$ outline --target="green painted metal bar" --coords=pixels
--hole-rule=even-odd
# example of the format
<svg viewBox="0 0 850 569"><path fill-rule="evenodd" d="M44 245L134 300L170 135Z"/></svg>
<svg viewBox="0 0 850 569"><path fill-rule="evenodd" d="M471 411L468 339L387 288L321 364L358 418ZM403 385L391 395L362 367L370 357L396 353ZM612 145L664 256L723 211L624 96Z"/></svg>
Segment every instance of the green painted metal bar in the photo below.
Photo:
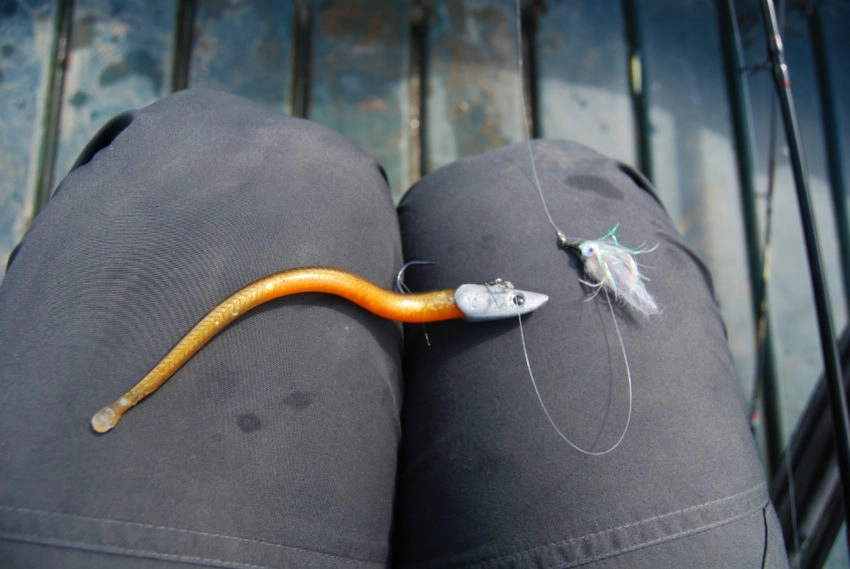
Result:
<svg viewBox="0 0 850 569"><path fill-rule="evenodd" d="M291 114L303 118L309 117L310 91L310 77L312 41L311 31L312 27L311 7L303 1L296 1L294 5L293 24L294 22L293 40L291 100Z"/></svg>
<svg viewBox="0 0 850 569"><path fill-rule="evenodd" d="M49 82L46 97L44 125L45 130L41 139L39 153L39 169L35 192L33 218L45 206L55 185L54 175L57 150L57 143L61 113L61 105L71 32L71 22L73 18L74 0L58 0L55 5L54 28L55 38L51 61L52 67L48 80Z"/></svg>
<svg viewBox="0 0 850 569"><path fill-rule="evenodd" d="M533 138L540 138L542 131L540 116L540 91L539 74L538 33L540 17L548 10L543 0L533 0L520 8L520 29L521 43L520 48L523 65L522 87L526 104L524 111L527 116L529 128L528 137Z"/></svg>
<svg viewBox="0 0 850 569"><path fill-rule="evenodd" d="M649 97L647 89L649 85L649 71L646 64L645 48L643 37L643 26L641 22L639 0L623 0L623 10L629 53L629 72L634 112L638 167L648 179L653 180L654 176L653 159L650 140L651 124L649 116Z"/></svg>
<svg viewBox="0 0 850 569"><path fill-rule="evenodd" d="M430 0L412 0L411 13L410 42L410 89L409 93L410 139L410 161L411 183L417 182L425 173L424 150L427 146L427 131L424 127L427 121L427 108L425 104L428 94L427 76L428 72L428 22L430 15Z"/></svg>
<svg viewBox="0 0 850 569"><path fill-rule="evenodd" d="M170 84L170 91L175 92L189 87L189 71L193 40L193 29L196 11L197 0L178 0L175 29L174 46L172 57L172 70Z"/></svg>
<svg viewBox="0 0 850 569"><path fill-rule="evenodd" d="M827 34L825 23L825 7L817 3L809 17L811 42L814 54L815 69L818 80L828 174L833 198L833 204L840 251L843 289L846 301L850 304L850 215L847 202L847 188L845 182L840 125L835 94L835 87L832 75L829 51L826 44Z"/></svg>
<svg viewBox="0 0 850 569"><path fill-rule="evenodd" d="M729 98L736 153L741 209L745 227L744 235L748 261L747 265L751 291L751 307L757 324L757 366L751 398L751 421L756 422L756 413L760 413L765 445L765 459L768 471L772 475L778 468L783 448L781 413L775 366L774 343L766 318L768 313L766 303L763 263L758 217L756 209L756 201L754 145L754 131L748 86L742 76L745 66L740 34L733 0L719 0L717 3L726 76L727 93ZM761 408L759 412L757 399L761 400Z"/></svg>

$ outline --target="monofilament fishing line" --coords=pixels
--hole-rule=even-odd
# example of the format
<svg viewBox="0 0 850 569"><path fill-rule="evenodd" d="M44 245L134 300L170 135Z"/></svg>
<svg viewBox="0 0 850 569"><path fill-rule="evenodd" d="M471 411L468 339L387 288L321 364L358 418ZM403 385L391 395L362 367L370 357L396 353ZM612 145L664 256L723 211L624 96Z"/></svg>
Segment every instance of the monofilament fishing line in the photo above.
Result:
<svg viewBox="0 0 850 569"><path fill-rule="evenodd" d="M565 249L576 251L580 256L586 273L594 282L580 280L584 285L594 289L591 299L604 291L619 342L625 366L628 391L628 409L627 418L620 437L611 447L602 451L593 451L583 448L571 440L556 424L544 401L532 369L521 315L518 319L520 334L525 363L535 394L547 420L559 436L575 450L590 456L602 456L613 452L624 440L631 423L633 408L633 384L627 354L610 296L646 316L658 314L660 310L654 298L646 289L643 276L639 272L633 255L650 252L656 248L644 250L627 248L620 245L616 236L617 224L605 236L597 240L570 240L558 226L550 211L543 192L535 161L523 85L524 71L522 44L522 17L520 0L516 0L516 30L519 77L517 83L518 97L521 102L532 180L548 222L555 232L560 246Z"/></svg>

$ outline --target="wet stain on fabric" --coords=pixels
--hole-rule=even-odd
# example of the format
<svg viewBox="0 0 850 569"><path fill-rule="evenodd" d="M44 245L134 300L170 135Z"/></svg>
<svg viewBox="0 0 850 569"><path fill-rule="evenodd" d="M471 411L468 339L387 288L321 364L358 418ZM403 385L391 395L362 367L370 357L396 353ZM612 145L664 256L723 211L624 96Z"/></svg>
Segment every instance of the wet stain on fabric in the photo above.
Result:
<svg viewBox="0 0 850 569"><path fill-rule="evenodd" d="M477 474L492 477L497 477L506 480L514 480L518 481L520 476L520 470L515 462L512 458L489 453L476 456L472 467Z"/></svg>
<svg viewBox="0 0 850 569"><path fill-rule="evenodd" d="M623 192L611 182L603 177L588 175L576 175L565 178L564 183L569 186L581 190L594 192L608 199L623 200Z"/></svg>
<svg viewBox="0 0 850 569"><path fill-rule="evenodd" d="M288 406L298 410L303 410L311 405L315 397L313 393L301 391L295 391L282 400Z"/></svg>
<svg viewBox="0 0 850 569"><path fill-rule="evenodd" d="M479 456L476 461L475 466L478 471L488 474L495 474L501 471L504 465L501 457L490 455L485 456Z"/></svg>
<svg viewBox="0 0 850 569"><path fill-rule="evenodd" d="M239 415L237 418L237 425L240 430L246 433L251 433L260 430L262 426L262 421L255 413L245 413Z"/></svg>

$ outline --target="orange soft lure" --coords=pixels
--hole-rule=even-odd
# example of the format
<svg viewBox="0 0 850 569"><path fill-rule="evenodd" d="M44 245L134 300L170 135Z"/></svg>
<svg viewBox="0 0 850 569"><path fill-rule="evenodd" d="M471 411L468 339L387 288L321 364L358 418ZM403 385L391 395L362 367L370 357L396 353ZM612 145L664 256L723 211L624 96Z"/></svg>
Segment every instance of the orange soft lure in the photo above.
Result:
<svg viewBox="0 0 850 569"><path fill-rule="evenodd" d="M486 320L516 316L533 311L548 300L547 295L515 289L510 283L499 280L483 285L462 285L456 289L448 289L416 294L405 294L389 291L355 274L341 269L322 267L307 267L284 271L260 279L236 292L218 305L190 330L154 368L129 391L112 404L98 411L90 421L94 431L104 433L113 428L124 413L161 386L202 347L220 331L243 314L268 301L293 294L311 292L333 294L344 298L381 317L401 322L418 323L464 318L470 321Z"/></svg>

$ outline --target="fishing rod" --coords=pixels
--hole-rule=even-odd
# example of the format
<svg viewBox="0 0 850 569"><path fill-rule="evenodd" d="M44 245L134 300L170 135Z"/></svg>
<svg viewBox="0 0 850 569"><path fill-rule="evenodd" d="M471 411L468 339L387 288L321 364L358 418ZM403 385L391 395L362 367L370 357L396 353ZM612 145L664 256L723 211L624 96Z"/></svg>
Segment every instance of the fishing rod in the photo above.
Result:
<svg viewBox="0 0 850 569"><path fill-rule="evenodd" d="M784 55L784 49L773 0L762 0L762 9L770 60L787 139L790 160L794 178L811 277L824 364L825 377L833 425L836 455L841 483L846 521L850 519L850 419L842 376L838 349L832 319L832 315L818 237L813 215L808 178L802 150L802 144L791 89L790 77ZM850 526L845 535L850 549Z"/></svg>

